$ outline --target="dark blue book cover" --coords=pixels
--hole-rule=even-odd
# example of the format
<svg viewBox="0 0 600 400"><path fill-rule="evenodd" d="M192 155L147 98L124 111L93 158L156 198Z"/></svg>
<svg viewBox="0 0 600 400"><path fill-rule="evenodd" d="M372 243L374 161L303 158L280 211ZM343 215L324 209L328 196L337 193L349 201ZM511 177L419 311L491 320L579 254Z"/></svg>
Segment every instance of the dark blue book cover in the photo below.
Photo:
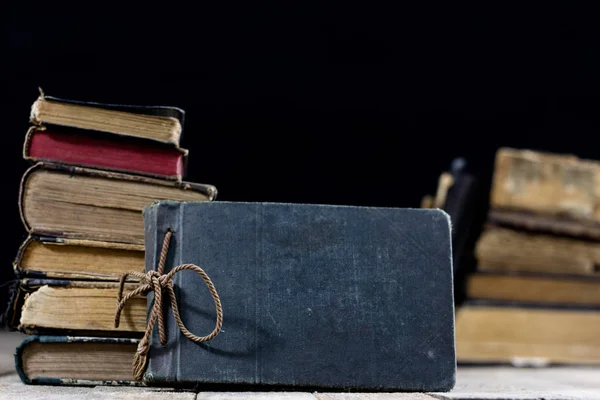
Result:
<svg viewBox="0 0 600 400"><path fill-rule="evenodd" d="M166 327L166 344L160 344L157 328L152 331L148 362L142 379L149 384L173 386L190 384L235 385L268 388L376 391L445 391L453 388L456 371L450 223L448 215L438 210L296 204L216 202L192 203L162 201L145 208L146 270L156 270L167 231L173 232L168 245L165 273L182 264L192 263L201 267L212 280L221 300L223 321L219 334L207 342L196 343L184 336L175 322L167 294L163 293ZM172 277L182 321L192 333L202 336L214 330L216 318L215 303L204 281L192 271L180 271ZM148 296L148 313L152 311L154 294Z"/></svg>

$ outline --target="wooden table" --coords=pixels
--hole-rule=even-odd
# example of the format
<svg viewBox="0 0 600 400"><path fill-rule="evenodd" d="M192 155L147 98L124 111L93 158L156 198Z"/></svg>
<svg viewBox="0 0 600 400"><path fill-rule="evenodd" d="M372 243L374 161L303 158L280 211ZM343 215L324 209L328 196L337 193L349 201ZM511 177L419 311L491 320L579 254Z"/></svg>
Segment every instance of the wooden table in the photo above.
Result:
<svg viewBox="0 0 600 400"><path fill-rule="evenodd" d="M551 400L569 400L573 399L600 400L600 367L513 368L509 367L459 367L457 374L457 383L455 389L448 393L339 393L277 392L207 392L175 391L166 389L98 386L94 387L68 387L32 385L23 385L15 372L13 353L16 346L22 339L22 335L3 333L0 337L0 400L9 399L35 400L40 399L80 399L84 400L109 399L148 399L189 400L196 399L225 400L250 399L254 400L273 399L296 400L337 400L341 399L400 400L490 399L503 400L538 399Z"/></svg>

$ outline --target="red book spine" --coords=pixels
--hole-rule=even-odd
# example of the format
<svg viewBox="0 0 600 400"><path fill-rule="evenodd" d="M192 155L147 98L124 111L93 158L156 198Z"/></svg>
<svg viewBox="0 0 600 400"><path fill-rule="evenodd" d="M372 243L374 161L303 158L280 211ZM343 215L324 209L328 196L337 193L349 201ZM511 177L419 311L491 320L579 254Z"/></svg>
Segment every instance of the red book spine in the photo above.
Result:
<svg viewBox="0 0 600 400"><path fill-rule="evenodd" d="M156 146L126 141L107 139L104 135L80 134L70 134L48 131L34 130L25 152L26 157L34 159L87 167L122 171L131 173L181 179L184 173L184 151L173 148Z"/></svg>

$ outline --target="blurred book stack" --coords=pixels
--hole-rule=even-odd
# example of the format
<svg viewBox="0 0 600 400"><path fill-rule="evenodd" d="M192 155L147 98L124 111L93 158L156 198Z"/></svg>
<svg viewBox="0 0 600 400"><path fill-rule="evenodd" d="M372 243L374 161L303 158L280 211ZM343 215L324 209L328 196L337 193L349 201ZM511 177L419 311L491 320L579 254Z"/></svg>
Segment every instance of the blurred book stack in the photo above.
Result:
<svg viewBox="0 0 600 400"><path fill-rule="evenodd" d="M457 310L456 321L457 358L459 362L488 363L504 362L529 365L544 365L557 363L582 364L600 363L600 162L579 159L573 156L504 148L497 151L487 219L475 248L477 263L476 272L469 275L466 284L466 302Z"/></svg>
<svg viewBox="0 0 600 400"><path fill-rule="evenodd" d="M45 383L132 382L131 364L137 341L146 327L146 300L143 295L130 301L125 309L118 328L113 327L119 277L129 271L144 271L144 230L142 209L156 200L212 201L217 193L215 186L183 182L188 151L179 147L184 121L184 111L174 107L147 107L78 102L41 95L31 107L31 126L26 135L22 156L34 164L23 175L18 203L22 220L28 234L14 261L14 269L19 280L6 316L10 327L30 335L17 351L17 369L24 381ZM134 280L126 282L126 289L138 286Z"/></svg>

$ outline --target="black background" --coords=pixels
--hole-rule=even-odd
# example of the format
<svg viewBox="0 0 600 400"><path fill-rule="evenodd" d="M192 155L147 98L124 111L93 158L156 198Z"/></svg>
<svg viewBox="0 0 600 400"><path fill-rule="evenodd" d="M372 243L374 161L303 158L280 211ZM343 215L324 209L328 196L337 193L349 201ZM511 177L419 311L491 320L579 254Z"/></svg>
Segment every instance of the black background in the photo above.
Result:
<svg viewBox="0 0 600 400"><path fill-rule="evenodd" d="M0 12L1 52L0 68L2 204L2 280L9 276L14 255L25 234L18 215L17 200L19 181L28 164L20 158L30 107L41 86L48 95L87 101L179 106L187 111L182 146L191 150L187 180L217 185L220 200L274 201L383 206L418 207L423 194L435 192L438 176L456 156L466 157L471 170L485 182L489 181L495 152L500 145L572 153L587 158L598 158L600 45L594 14L585 10L502 8L452 8L429 5L421 10L377 6L368 1L360 5L312 6L281 2L267 5L248 3L204 4L186 7L167 2L127 8L122 4L57 9L54 3L41 6L26 2Z"/></svg>

